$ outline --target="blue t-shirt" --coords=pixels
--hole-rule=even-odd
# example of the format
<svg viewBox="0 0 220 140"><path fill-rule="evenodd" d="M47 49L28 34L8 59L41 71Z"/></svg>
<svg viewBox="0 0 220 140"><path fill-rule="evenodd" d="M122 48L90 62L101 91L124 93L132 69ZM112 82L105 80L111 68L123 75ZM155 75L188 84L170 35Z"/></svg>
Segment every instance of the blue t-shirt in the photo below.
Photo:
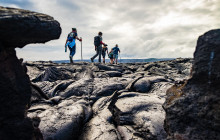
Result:
<svg viewBox="0 0 220 140"><path fill-rule="evenodd" d="M117 47L112 48L113 50L113 54L119 55L118 54L118 52L121 50Z"/></svg>

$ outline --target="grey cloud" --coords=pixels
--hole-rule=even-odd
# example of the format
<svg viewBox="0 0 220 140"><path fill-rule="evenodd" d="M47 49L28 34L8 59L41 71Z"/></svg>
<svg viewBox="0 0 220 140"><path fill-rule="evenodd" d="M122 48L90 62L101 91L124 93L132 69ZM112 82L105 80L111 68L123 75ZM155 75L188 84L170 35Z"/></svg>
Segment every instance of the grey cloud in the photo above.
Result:
<svg viewBox="0 0 220 140"><path fill-rule="evenodd" d="M195 0L186 1L172 0L115 0L108 1L104 0L56 0L56 4L52 6L43 4L50 0L38 1L42 3L43 7L37 7L37 1L33 0L23 0L19 2L15 0L3 0L3 4L16 4L23 8L28 9L27 6L38 12L43 12L52 16L60 22L63 29L63 32L60 39L54 43L52 42L45 45L47 46L41 56L36 56L36 59L40 57L47 59L46 55L50 55L50 51L57 55L58 58L68 59L67 54L61 52L65 43L66 35L70 32L72 27L78 27L79 36L83 36L84 58L89 58L93 53L93 38L101 30L104 34L104 42L110 45L110 49L114 44L118 43L122 51L122 56L125 57L139 58L154 57L192 57L198 36L211 29L219 27L220 7L220 2L217 0L203 0L199 1ZM36 51L40 50L29 45L28 49L24 48L24 52ZM168 17L163 24L168 24L162 26L161 19ZM25 53L21 53L22 50L18 50L22 57L26 57ZM48 48L52 43L53 49ZM79 54L77 53L75 58L79 58ZM99 18L101 13L104 19ZM196 6L197 3L201 3L201 5ZM79 46L78 41L77 44Z"/></svg>
<svg viewBox="0 0 220 140"><path fill-rule="evenodd" d="M0 2L3 6L10 7L8 6L13 5L29 10L35 10L32 5L28 0L1 0Z"/></svg>

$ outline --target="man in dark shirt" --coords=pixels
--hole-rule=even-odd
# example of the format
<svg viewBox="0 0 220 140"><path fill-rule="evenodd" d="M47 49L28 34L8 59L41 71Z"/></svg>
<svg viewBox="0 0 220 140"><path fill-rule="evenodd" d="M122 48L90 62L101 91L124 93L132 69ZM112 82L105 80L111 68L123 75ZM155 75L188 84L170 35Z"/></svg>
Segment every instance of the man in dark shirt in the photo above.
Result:
<svg viewBox="0 0 220 140"><path fill-rule="evenodd" d="M106 44L102 42L102 34L103 36L102 32L99 32L97 37L99 42L96 44L96 42L94 42L96 53L91 59L92 62L94 62L94 60L99 54L99 61L101 64L101 59L102 49L102 45L106 45L107 46Z"/></svg>
<svg viewBox="0 0 220 140"><path fill-rule="evenodd" d="M75 40L78 39L76 40L82 41L82 40L78 38L77 33L77 32L76 28L72 28L72 32L69 33L65 44L65 52L67 52L67 45L70 51L70 56L69 54L70 62L71 63L73 63L73 56L75 55L76 49L76 44Z"/></svg>

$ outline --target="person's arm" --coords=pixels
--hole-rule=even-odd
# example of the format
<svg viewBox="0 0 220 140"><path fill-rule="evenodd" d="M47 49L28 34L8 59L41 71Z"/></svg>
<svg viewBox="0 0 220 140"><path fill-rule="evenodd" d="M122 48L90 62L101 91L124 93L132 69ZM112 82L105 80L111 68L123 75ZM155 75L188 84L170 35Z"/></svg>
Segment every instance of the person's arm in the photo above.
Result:
<svg viewBox="0 0 220 140"><path fill-rule="evenodd" d="M108 53L108 47L107 49L107 55Z"/></svg>
<svg viewBox="0 0 220 140"><path fill-rule="evenodd" d="M68 41L68 36L66 40L65 46L65 48Z"/></svg>
<svg viewBox="0 0 220 140"><path fill-rule="evenodd" d="M81 43L82 39L78 38L78 36L76 36L76 39L80 41Z"/></svg>
<svg viewBox="0 0 220 140"><path fill-rule="evenodd" d="M65 46L65 48L68 41L68 39L70 35L69 33L66 40Z"/></svg>
<svg viewBox="0 0 220 140"><path fill-rule="evenodd" d="M67 52L67 46L66 45L68 41L68 37L66 40L65 47L65 52Z"/></svg>
<svg viewBox="0 0 220 140"><path fill-rule="evenodd" d="M105 43L101 41L100 43L104 45L108 45L106 44Z"/></svg>
<svg viewBox="0 0 220 140"><path fill-rule="evenodd" d="M113 50L111 48L111 52L110 50L109 55Z"/></svg>
<svg viewBox="0 0 220 140"><path fill-rule="evenodd" d="M76 39L80 41L81 43L82 39L78 38L78 33L76 31L74 34Z"/></svg>
<svg viewBox="0 0 220 140"><path fill-rule="evenodd" d="M120 54L120 50L119 48L119 52Z"/></svg>

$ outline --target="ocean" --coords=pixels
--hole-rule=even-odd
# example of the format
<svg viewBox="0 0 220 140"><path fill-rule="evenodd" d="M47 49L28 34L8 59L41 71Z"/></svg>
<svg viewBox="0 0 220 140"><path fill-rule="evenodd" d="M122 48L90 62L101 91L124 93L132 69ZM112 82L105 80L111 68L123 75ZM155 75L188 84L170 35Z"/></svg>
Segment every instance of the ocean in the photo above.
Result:
<svg viewBox="0 0 220 140"><path fill-rule="evenodd" d="M150 58L146 59L119 59L118 62L121 63L142 63L151 62L162 61L166 61L176 59L174 58ZM69 63L69 60L57 60L55 61L52 62L59 63ZM82 61L84 62L90 62L92 61L90 59L86 59L84 60ZM110 59L106 59L106 63L109 63L110 61ZM74 60L74 62L82 62L81 60ZM97 58L96 60L95 58L94 62L98 62Z"/></svg>

